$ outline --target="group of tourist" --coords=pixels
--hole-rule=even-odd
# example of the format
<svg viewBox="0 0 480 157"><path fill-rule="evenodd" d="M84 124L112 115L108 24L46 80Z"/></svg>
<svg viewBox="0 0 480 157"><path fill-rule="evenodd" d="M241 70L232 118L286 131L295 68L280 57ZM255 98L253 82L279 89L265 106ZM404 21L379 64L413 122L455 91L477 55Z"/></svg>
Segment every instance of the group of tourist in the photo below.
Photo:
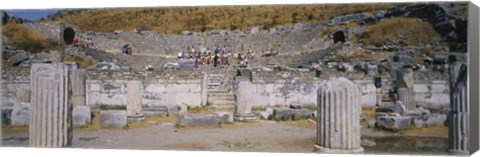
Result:
<svg viewBox="0 0 480 157"><path fill-rule="evenodd" d="M195 60L195 64L198 65L206 64L207 65L213 64L215 68L218 64L225 65L230 65L229 60L229 53L231 53L227 48L225 45L222 49L221 47L217 46L212 53L209 48L205 48L207 49L202 51L199 49L195 49L195 47L193 46L188 46L186 50L187 51L182 51L177 54L177 58L180 59L191 59Z"/></svg>
<svg viewBox="0 0 480 157"><path fill-rule="evenodd" d="M84 38L82 38L78 39L80 38L75 38L73 41L73 45L74 47L89 48L94 48L94 44L91 38L82 39Z"/></svg>
<svg viewBox="0 0 480 157"><path fill-rule="evenodd" d="M195 65L208 65L213 64L214 68L218 65L230 65L229 57L232 56L237 59L237 64L240 65L245 66L249 64L249 61L253 60L255 53L251 48L245 51L243 45L241 46L240 51L237 51L234 55L233 52L235 50L224 45L221 49L218 45L212 52L209 47L203 50L197 49L193 46L188 46L186 50L177 53L177 59L190 59L195 60ZM266 50L262 50L260 57L265 57L276 56L279 52L270 48Z"/></svg>

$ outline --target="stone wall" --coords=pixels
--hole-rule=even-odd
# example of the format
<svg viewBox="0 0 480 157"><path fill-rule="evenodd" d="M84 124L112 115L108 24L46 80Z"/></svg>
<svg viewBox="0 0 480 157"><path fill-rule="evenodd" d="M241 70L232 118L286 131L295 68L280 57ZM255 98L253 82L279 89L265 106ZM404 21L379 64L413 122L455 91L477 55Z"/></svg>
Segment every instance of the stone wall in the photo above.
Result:
<svg viewBox="0 0 480 157"><path fill-rule="evenodd" d="M179 105L184 104L193 107L201 105L202 99L201 87L202 82L199 78L198 80L165 80L143 81L143 97L142 102L144 106L156 106ZM98 105L117 106L125 106L127 103L127 84L130 80L87 80L86 89L87 105L93 108L100 106Z"/></svg>
<svg viewBox="0 0 480 157"><path fill-rule="evenodd" d="M80 32L80 29L76 26L67 23L61 22L43 22L39 23L25 23L24 26L31 29L35 30L45 37L45 38L50 39L56 41L60 43L65 43L64 38L65 32L68 28L69 29L73 30L73 35L77 34L77 36ZM72 43L67 43L70 44Z"/></svg>

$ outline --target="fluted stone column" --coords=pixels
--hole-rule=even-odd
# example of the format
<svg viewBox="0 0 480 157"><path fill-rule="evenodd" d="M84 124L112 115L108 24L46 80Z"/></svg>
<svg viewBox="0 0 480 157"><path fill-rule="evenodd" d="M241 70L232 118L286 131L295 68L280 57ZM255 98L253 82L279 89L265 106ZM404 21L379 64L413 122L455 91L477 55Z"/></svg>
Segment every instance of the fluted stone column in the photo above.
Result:
<svg viewBox="0 0 480 157"><path fill-rule="evenodd" d="M413 91L414 82L413 71L412 67L408 65L406 65L397 70L396 78L397 96L398 100L402 101L405 106L407 110L413 110L416 108L415 99Z"/></svg>
<svg viewBox="0 0 480 157"><path fill-rule="evenodd" d="M361 95L359 87L349 80L345 78L335 78L329 80L318 89L318 99L317 97L318 105L317 138L317 142L314 146L316 151L328 153L359 153L364 151L360 144L360 139L361 133L360 133Z"/></svg>
<svg viewBox="0 0 480 157"><path fill-rule="evenodd" d="M133 80L127 83L127 119L130 121L137 121L142 120L144 119L142 103L143 86L141 81L137 80Z"/></svg>
<svg viewBox="0 0 480 157"><path fill-rule="evenodd" d="M469 108L468 101L467 68L465 64L459 63L451 63L450 68L450 92L451 110L449 113L448 121L449 123L449 152L453 154L469 154Z"/></svg>
<svg viewBox="0 0 480 157"><path fill-rule="evenodd" d="M72 137L72 105L70 100L71 90L69 79L69 74L72 69L76 69L76 65L60 63L42 63L38 64L33 64L30 72L31 94L31 109L29 131L29 145L35 147L62 147L71 145Z"/></svg>

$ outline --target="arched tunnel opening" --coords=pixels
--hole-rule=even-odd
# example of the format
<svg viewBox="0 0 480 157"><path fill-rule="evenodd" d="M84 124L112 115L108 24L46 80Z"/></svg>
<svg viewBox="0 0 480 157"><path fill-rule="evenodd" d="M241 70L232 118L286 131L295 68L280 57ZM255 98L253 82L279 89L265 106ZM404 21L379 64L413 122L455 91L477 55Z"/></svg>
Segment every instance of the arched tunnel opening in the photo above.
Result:
<svg viewBox="0 0 480 157"><path fill-rule="evenodd" d="M338 42L342 42L343 44L346 40L345 37L346 39L344 32L342 31L337 31L333 34L333 39L335 44Z"/></svg>
<svg viewBox="0 0 480 157"><path fill-rule="evenodd" d="M63 35L63 39L66 44L69 45L73 44L73 41L75 37L75 31L70 27L66 27L68 28L65 28Z"/></svg>

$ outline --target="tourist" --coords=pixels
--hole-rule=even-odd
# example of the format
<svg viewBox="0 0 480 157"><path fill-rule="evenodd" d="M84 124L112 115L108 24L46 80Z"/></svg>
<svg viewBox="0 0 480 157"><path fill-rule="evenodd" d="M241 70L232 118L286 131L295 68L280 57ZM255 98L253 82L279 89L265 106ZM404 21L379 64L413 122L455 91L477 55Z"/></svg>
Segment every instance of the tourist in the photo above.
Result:
<svg viewBox="0 0 480 157"><path fill-rule="evenodd" d="M213 55L214 67L217 67L219 56L219 55L220 54L216 53Z"/></svg>
<svg viewBox="0 0 480 157"><path fill-rule="evenodd" d="M95 47L94 46L93 42L91 38L87 38L85 42L86 47L91 48Z"/></svg>
<svg viewBox="0 0 480 157"><path fill-rule="evenodd" d="M79 41L79 39L78 38L74 38L73 42L73 46L76 47L80 46L78 45Z"/></svg>
<svg viewBox="0 0 480 157"><path fill-rule="evenodd" d="M123 46L122 49L121 48L123 54L131 55L132 53L132 49L129 44L127 44Z"/></svg>
<svg viewBox="0 0 480 157"><path fill-rule="evenodd" d="M224 65L229 65L228 58L228 53L226 52L224 53L223 54L223 60L224 64L223 62Z"/></svg>
<svg viewBox="0 0 480 157"><path fill-rule="evenodd" d="M182 59L183 57L183 52L181 51L177 53L177 57L178 59Z"/></svg>

